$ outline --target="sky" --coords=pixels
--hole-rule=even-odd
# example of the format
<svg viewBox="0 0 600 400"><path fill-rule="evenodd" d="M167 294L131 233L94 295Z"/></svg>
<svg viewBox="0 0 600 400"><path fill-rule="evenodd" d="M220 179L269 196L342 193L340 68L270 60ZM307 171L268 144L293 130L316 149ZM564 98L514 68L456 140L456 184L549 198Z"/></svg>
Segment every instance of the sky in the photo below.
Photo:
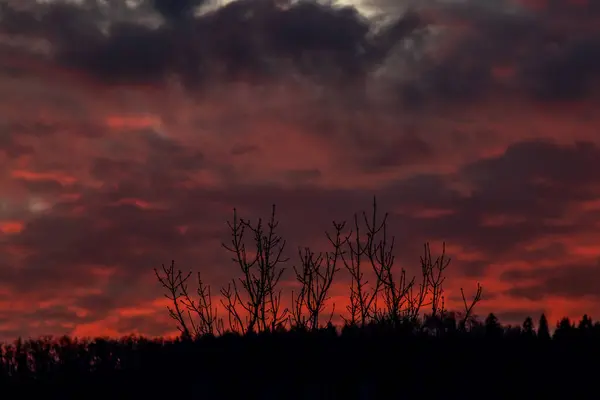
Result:
<svg viewBox="0 0 600 400"><path fill-rule="evenodd" d="M502 322L517 323L545 311L551 323L564 316L600 315L600 114L595 112L600 104L600 3L589 0L481 0L408 2L379 0L357 5L259 0L243 0L222 4L190 0L45 2L0 0L0 339L48 334L99 335L168 335L176 331L152 268L175 261L180 269L200 271L215 293L238 272L220 243L229 240L227 223L235 206L243 218L267 217L274 202L290 261L281 285L288 297L294 282L291 266L297 264L297 246L328 250L324 233L334 220L351 219L354 212L369 209L373 195L390 215L390 230L396 235L396 264L416 273L425 240L438 254L444 241L452 262L447 272L447 304L459 307L459 287L471 294L479 281L485 289L476 314L496 313ZM330 295L340 311L347 301L349 276L341 271Z"/></svg>

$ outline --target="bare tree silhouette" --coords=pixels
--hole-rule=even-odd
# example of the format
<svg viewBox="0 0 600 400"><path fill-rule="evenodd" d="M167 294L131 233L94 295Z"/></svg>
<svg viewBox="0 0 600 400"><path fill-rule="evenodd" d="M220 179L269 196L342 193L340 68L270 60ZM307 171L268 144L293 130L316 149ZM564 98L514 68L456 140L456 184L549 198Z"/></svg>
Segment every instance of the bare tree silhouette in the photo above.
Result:
<svg viewBox="0 0 600 400"><path fill-rule="evenodd" d="M375 300L384 282L383 270L389 269L394 261L386 242L386 215L380 223L377 219L377 207L376 202L374 198L371 223L367 217L367 213L363 211L362 215L366 225L366 241L361 235L361 228L359 221L358 214L354 214L354 230L350 232L346 240L349 250L346 256L342 255L343 264L351 276L350 295L350 303L347 308L350 318L343 317L347 324L353 325L357 323L364 327L370 320L375 319L377 313ZM369 281L365 278L363 269L367 261L375 271L379 267L381 278L377 278L370 289L368 285ZM382 231L384 237L377 244L376 235ZM389 247L393 248L393 239Z"/></svg>
<svg viewBox="0 0 600 400"><path fill-rule="evenodd" d="M472 299L468 302L465 295L463 288L460 289L464 307L464 313L462 321L460 323L460 327L465 330L468 325L472 325L473 319L473 311L474 307L481 299L482 291L483 289L479 282L477 284L477 289L475 294Z"/></svg>
<svg viewBox="0 0 600 400"><path fill-rule="evenodd" d="M177 328L185 338L191 338L191 334L186 322L186 319L182 307L182 296L183 298L182 288L191 275L191 271L184 276L181 270L175 271L175 261L173 260L168 268L162 263L162 271L164 275L163 277L156 268L153 269L158 280L167 291L169 293L163 294L166 298L172 301L174 307L168 306L167 307L170 316L177 322Z"/></svg>
<svg viewBox="0 0 600 400"><path fill-rule="evenodd" d="M226 288L221 289L221 294L225 297L221 301L228 312L230 328L235 331L244 334L251 332L274 331L285 325L288 313L287 307L282 309L281 296L281 291L276 288L285 269L279 265L288 261L281 256L286 242L275 232L279 222L275 219L276 208L273 204L270 219L265 230L262 218L254 226L250 221L239 218L234 207L233 222L228 222L232 237L231 245L221 244L224 248L234 254L231 260L238 264L243 276L237 279L233 279ZM247 228L253 235L254 248L253 254L249 253L243 238ZM248 314L243 315L242 309Z"/></svg>
<svg viewBox="0 0 600 400"><path fill-rule="evenodd" d="M205 284L202 280L200 272L197 273L197 279L198 285L197 290L198 300L194 300L190 294L188 288L188 281L192 273L191 271L185 274L180 270L175 271L175 263L173 260L168 268L162 264L162 275L155 267L154 271L157 278L162 285L169 292L164 296L173 302L173 307L167 306L170 316L177 322L177 327L184 338L198 337L208 335L222 334L224 330L223 320L218 317L217 309L212 307L212 298L210 285ZM184 308L187 313L184 313ZM191 329L188 326L188 322Z"/></svg>
<svg viewBox="0 0 600 400"><path fill-rule="evenodd" d="M340 315L346 325L363 327L371 323L386 323L396 327L408 322L414 325L419 321L425 307L431 307L429 313L423 315L428 329L438 331L443 329L447 315L444 292L445 272L452 260L446 254L446 244L442 243L441 255L434 257L429 243L424 243L419 282L416 276L409 278L406 269L395 266L394 244L396 239L388 230L388 213L379 216L377 200L374 196L370 215L363 211L361 220L355 212L353 229L345 232L346 222L332 222L334 233L325 232L332 249L318 254L307 247L298 247L300 266L293 266L296 280L300 285L299 291L292 291L290 309L282 305L282 291L277 288L288 260L282 256L286 242L277 232L276 208L273 204L269 221L265 224L260 217L255 224L240 217L234 207L233 220L227 223L231 233L231 243L221 245L233 255L232 260L238 265L242 274L220 290L220 301L227 313L228 329L239 334L268 331L272 332L289 327L314 331L321 327L321 317L329 298L328 294L341 263L350 276L350 290L346 313ZM184 337L221 334L225 331L224 320L217 315L217 309L213 307L210 286L204 283L198 273L198 300L193 300L189 294L187 282L191 274L175 270L173 262L169 268L163 266L163 276L155 268L155 274L167 292L166 296L174 303L167 309ZM482 289L479 283L474 297L468 302L461 287L464 309L458 328L465 330L474 320L473 309L481 299ZM334 303L325 325L331 323L336 308ZM373 283L368 282L365 272L373 276ZM251 232L250 246L244 235Z"/></svg>
<svg viewBox="0 0 600 400"><path fill-rule="evenodd" d="M431 298L429 303L431 306L431 317L436 318L440 312L443 316L445 304L443 284L446 278L444 272L452 260L446 256L445 241L442 245L442 254L434 260L431 254L430 245L428 242L424 246L424 254L421 258L422 272L427 279L427 285Z"/></svg>
<svg viewBox="0 0 600 400"><path fill-rule="evenodd" d="M333 247L333 251L316 254L308 247L303 249L299 247L298 252L302 268L293 267L297 280L302 286L296 295L292 290L292 305L290 319L290 325L302 329L306 329L314 331L320 328L319 318L325 307L326 301L329 300L328 293L335 275L339 270L338 261L342 256L342 246L345 240L340 237L346 223L337 224L334 220L333 225L336 235L332 237L326 232L328 238ZM332 318L335 311L335 304L334 302L327 324L331 323Z"/></svg>

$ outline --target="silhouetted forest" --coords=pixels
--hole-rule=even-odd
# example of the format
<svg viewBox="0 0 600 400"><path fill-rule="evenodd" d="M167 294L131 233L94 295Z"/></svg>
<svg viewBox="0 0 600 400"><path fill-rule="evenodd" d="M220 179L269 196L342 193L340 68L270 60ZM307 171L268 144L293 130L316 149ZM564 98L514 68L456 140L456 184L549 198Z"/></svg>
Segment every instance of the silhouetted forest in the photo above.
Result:
<svg viewBox="0 0 600 400"><path fill-rule="evenodd" d="M115 398L170 397L204 399L299 399L536 398L599 398L600 394L594 383L599 376L600 324L586 315L576 323L564 317L551 331L546 315L525 318L521 326L503 325L493 313L482 320L473 313L482 296L483 288L478 284L471 296L461 289L462 310L447 310L444 272L451 263L443 246L440 256L432 256L429 244L424 245L419 276L410 277L407 271L394 265L394 238L387 231L387 214L379 218L375 200L372 215L355 214L351 229L344 223L332 222L333 231L325 234L332 250L316 253L309 248L298 248L298 261L292 269L298 282L287 303L279 284L289 260L284 258L285 241L277 233L275 206L268 222L243 220L236 213L229 225L232 242L223 244L240 270L240 275L220 290L219 307L215 305L211 288L198 273L194 295L187 282L192 275L176 269L174 262L154 271L172 305L167 309L182 335L174 340L137 337L85 340L66 337L21 341L1 346L0 386L7 395L13 388L18 396L42 395L46 398L83 398L105 396ZM340 314L343 326L333 326L335 308L328 294L335 277L346 272L350 282L346 307Z"/></svg>

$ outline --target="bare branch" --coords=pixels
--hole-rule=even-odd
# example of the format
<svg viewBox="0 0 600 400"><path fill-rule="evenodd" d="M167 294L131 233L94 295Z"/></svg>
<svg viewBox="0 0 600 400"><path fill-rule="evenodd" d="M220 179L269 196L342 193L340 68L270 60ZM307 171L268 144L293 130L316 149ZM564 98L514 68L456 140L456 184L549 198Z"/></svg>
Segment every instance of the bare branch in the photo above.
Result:
<svg viewBox="0 0 600 400"><path fill-rule="evenodd" d="M341 234L344 224L337 224L333 222L334 227L336 231L335 240L326 233L334 247L334 251L316 254L307 247L303 249L299 248L298 252L301 263L301 269L293 267L295 272L297 281L301 284L301 288L297 295L293 300L293 321L299 327L304 328L308 328L313 331L319 329L319 318L329 297L327 295L333 281L335 275L339 270L337 263L340 256L342 243ZM308 312L308 316L304 316L304 308ZM331 321L332 315L331 315L328 322Z"/></svg>
<svg viewBox="0 0 600 400"><path fill-rule="evenodd" d="M177 323L177 328L182 334L183 338L191 338L191 334L185 320L182 308L180 307L181 299L183 296L182 289L185 285L191 274L191 272L184 277L183 278L181 270L175 272L175 263L173 259L169 267L167 267L162 263L162 271L164 275L163 277L155 267L154 271L157 278L168 293L164 296L173 302L173 308L167 306L170 315Z"/></svg>
<svg viewBox="0 0 600 400"><path fill-rule="evenodd" d="M225 298L223 304L230 315L230 323L237 327L242 333L256 332L268 330L273 331L280 328L287 320L288 308L281 309L281 291L275 290L284 271L279 265L288 261L282 257L285 246L285 240L275 233L278 223L275 219L275 205L273 205L270 219L265 230L262 219L258 219L255 226L249 221L239 219L235 208L233 222L228 222L232 235L231 245L222 244L224 248L233 253L232 260L239 265L242 275L238 278L239 288L234 278L226 290L222 288L221 292ZM250 261L244 242L244 234L246 229L253 233L253 238L255 254ZM243 323L238 306L244 309L247 316Z"/></svg>
<svg viewBox="0 0 600 400"><path fill-rule="evenodd" d="M463 288L460 289L463 301L465 312L463 319L459 325L464 329L466 329L467 322L469 321L472 316L472 311L474 307L481 299L482 291L482 287L478 281L477 286L477 290L470 303L467 302L464 292Z"/></svg>
<svg viewBox="0 0 600 400"><path fill-rule="evenodd" d="M212 298L210 286L206 284L202 281L200 272L197 272L197 278L198 286L197 290L198 298L198 302L192 299L188 292L186 284L182 285L182 303L187 307L190 320L195 336L214 335L218 333L222 333L222 320L218 318L218 314L217 309L212 307ZM195 313L198 319L198 324L195 323L191 312Z"/></svg>

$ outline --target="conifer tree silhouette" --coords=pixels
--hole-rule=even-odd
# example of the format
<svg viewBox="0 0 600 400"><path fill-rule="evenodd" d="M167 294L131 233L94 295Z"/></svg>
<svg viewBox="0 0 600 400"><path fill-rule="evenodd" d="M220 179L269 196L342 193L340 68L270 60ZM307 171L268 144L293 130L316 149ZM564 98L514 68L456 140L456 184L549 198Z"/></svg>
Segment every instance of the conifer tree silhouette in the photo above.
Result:
<svg viewBox="0 0 600 400"><path fill-rule="evenodd" d="M590 330L593 328L593 323L591 318L586 314L584 314L578 325L578 329L581 331L585 331Z"/></svg>
<svg viewBox="0 0 600 400"><path fill-rule="evenodd" d="M560 339L569 338L573 336L575 332L575 326L568 317L564 317L556 324L556 329L553 336L554 339Z"/></svg>
<svg viewBox="0 0 600 400"><path fill-rule="evenodd" d="M523 335L527 336L528 337L535 337L536 335L533 319L529 316L528 316L523 323L522 330Z"/></svg>
<svg viewBox="0 0 600 400"><path fill-rule="evenodd" d="M499 322L498 318L491 312L485 319L485 332L486 336L490 337L494 337L496 338L501 337L503 333L503 329Z"/></svg>
<svg viewBox="0 0 600 400"><path fill-rule="evenodd" d="M546 340L550 339L550 335L548 322L544 312L542 314L539 321L537 335L540 339L545 340Z"/></svg>

